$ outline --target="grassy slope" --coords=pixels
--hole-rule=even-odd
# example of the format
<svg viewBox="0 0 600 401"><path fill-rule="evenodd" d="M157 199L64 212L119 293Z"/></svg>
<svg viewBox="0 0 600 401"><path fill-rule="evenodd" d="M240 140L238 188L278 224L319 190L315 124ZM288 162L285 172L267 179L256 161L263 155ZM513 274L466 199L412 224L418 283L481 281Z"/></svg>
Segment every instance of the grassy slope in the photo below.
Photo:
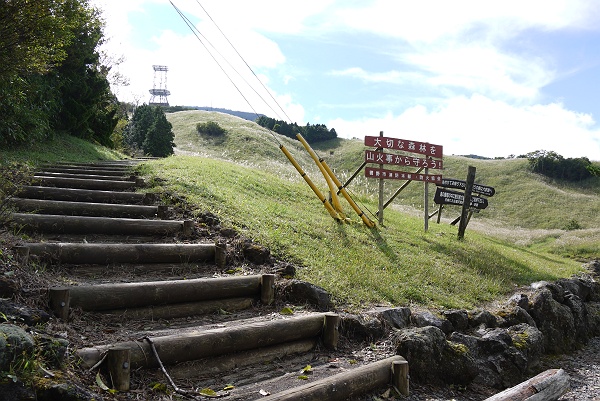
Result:
<svg viewBox="0 0 600 401"><path fill-rule="evenodd" d="M208 210L218 214L226 225L236 227L246 235L269 246L276 256L293 261L302 266L298 276L330 290L339 302L355 306L377 303L402 304L417 303L428 306L469 307L491 300L511 291L515 285L526 285L533 281L568 276L580 270L580 263L563 256L571 254L581 257L599 257L598 242L597 183L587 183L587 189L561 188L540 180L526 172L522 161L481 161L456 157L445 157L446 174L460 178L469 163L477 166L478 182L496 187L497 195L490 200L490 207L473 219L464 242L456 241L456 227L431 222L429 231L424 233L421 214L422 184L411 185L385 214L385 226L372 230L365 227L343 200L345 211L352 220L352 224L341 224L334 221L278 148L278 140L286 146L319 187L324 190L326 185L307 154L296 141L271 135L253 123L223 114L193 111L168 115L174 126L179 153L189 154L147 163L147 173L166 179L162 185L186 195L196 205L198 212ZM0 160L35 164L58 161L88 161L119 158L119 154L74 138L58 136L53 142L32 148L0 150ZM315 148L344 180L361 162L364 148L359 141L335 140ZM361 176L350 186L356 200L371 211L376 211L375 184ZM193 131L197 122L216 121L230 131L225 138L201 138ZM557 203L546 209L540 203L552 193L559 193L569 200L586 199L577 208L564 210ZM587 229L566 232L548 225L548 219L562 222L576 219ZM522 229L523 211L516 207L523 196L534 205L528 229ZM397 187L389 184L386 189L391 192ZM456 208L449 215L453 218L459 212ZM514 181L523 181L516 187Z"/></svg>
<svg viewBox="0 0 600 401"><path fill-rule="evenodd" d="M533 281L568 276L578 271L580 263L549 252L555 243L568 233L552 228L551 220L563 226L565 220L575 219L597 236L599 217L594 211L599 199L591 187L587 191L565 188L559 189L528 174L522 160L483 161L454 157L445 157L446 175L461 178L470 163L478 168L478 182L496 187L497 195L489 200L491 206L474 219L473 226L481 226L480 230L469 230L465 241L456 241L456 227L431 223L429 232L424 232L422 217L415 215L414 210L422 207L422 184L415 183L395 201L396 209L385 210L385 226L372 230L366 228L344 201L347 215L355 222L343 225L334 221L278 148L277 140L283 143L322 190L327 187L307 155L296 141L275 137L250 122L222 114L193 111L168 115L173 124L179 153L188 154L150 163L147 171L168 180L165 186L185 194L202 211L207 209L219 215L225 222L270 247L276 256L294 261L302 266L299 276L331 291L339 301L353 305L378 303L403 304L414 302L430 306L467 307L491 300L511 291L515 286L528 284ZM360 141L335 140L316 148L343 180L361 163L364 149ZM376 210L374 184L360 176L351 188L357 200L369 210ZM230 132L223 138L201 138L193 131L197 122L216 121ZM567 200L588 199L590 204L574 213L561 211L562 204L550 195L559 191ZM551 204L547 210L541 207L537 192ZM518 224L539 229L531 234L529 230L517 229ZM518 242L510 235L517 231L523 232ZM598 256L598 246L587 251ZM522 208L527 201L532 204L527 211ZM482 234L489 227L495 228L490 233ZM388 191L393 191L397 186L389 184Z"/></svg>

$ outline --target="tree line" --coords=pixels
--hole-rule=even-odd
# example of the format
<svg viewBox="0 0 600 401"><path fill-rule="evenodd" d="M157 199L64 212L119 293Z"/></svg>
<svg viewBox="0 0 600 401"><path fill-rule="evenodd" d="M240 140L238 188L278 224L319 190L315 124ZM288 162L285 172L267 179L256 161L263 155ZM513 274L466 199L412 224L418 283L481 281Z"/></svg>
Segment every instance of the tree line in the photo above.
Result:
<svg viewBox="0 0 600 401"><path fill-rule="evenodd" d="M89 0L6 0L0 3L0 146L26 145L51 139L55 133L65 133L130 153L142 153L153 156L166 156L173 153L173 133L162 109L144 105L137 108L133 105L119 102L110 87L110 80L127 81L121 76L111 75L111 67L119 62L100 52L99 48L104 42L104 24L99 10L91 5ZM128 115L134 115L131 122Z"/></svg>
<svg viewBox="0 0 600 401"><path fill-rule="evenodd" d="M297 134L301 134L308 143L314 143L333 139L337 138L337 134L334 128L328 129L326 125L322 124L316 124L312 125L308 122L306 126L300 126L296 123L291 124L282 120L278 120L265 116L261 116L255 121L261 126L269 129L280 134L290 138L296 139Z"/></svg>
<svg viewBox="0 0 600 401"><path fill-rule="evenodd" d="M538 150L524 155L528 160L532 171L546 176L552 178L569 181L581 181L595 176L600 178L600 167L592 163L587 157L573 158L566 158L553 151Z"/></svg>
<svg viewBox="0 0 600 401"><path fill-rule="evenodd" d="M87 0L5 0L0 3L0 116L0 144L11 145L30 143L50 138L55 132L63 132L79 137L96 141L103 145L111 145L110 136L117 122L118 103L110 88L107 77L110 69L101 63L101 56L97 49L103 42L103 25L99 11L91 6Z"/></svg>

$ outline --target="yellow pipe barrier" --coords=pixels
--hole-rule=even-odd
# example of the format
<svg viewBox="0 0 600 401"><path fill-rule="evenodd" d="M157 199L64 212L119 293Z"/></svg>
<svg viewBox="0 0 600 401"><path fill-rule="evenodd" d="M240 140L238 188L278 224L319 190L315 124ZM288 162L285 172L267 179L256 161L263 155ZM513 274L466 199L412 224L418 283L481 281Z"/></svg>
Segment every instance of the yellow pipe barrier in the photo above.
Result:
<svg viewBox="0 0 600 401"><path fill-rule="evenodd" d="M321 201L327 210L333 218L337 220L341 220L340 217L328 200L326 199L320 191L310 179L286 148L282 145L280 145L280 148L285 155L292 164L317 196Z"/></svg>
<svg viewBox="0 0 600 401"><path fill-rule="evenodd" d="M338 213L342 219L345 219L342 206L337 195L337 189L335 188L330 176L327 172L322 165L320 160L314 151L302 136L301 134L297 134L296 137L303 145L319 168L323 176L326 181L330 191L331 195L331 202Z"/></svg>
<svg viewBox="0 0 600 401"><path fill-rule="evenodd" d="M353 200L347 192L343 185L337 178L326 162L321 158L321 163L335 184L339 189L340 193L343 195L350 205L362 220L367 227L371 228L375 227L375 223L367 217L364 213Z"/></svg>

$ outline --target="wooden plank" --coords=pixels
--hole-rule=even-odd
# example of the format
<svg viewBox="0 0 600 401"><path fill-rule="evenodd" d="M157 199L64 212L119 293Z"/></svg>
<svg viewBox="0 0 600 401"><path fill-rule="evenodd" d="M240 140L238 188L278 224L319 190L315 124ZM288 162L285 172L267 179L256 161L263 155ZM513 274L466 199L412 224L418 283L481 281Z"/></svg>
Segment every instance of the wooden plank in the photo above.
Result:
<svg viewBox="0 0 600 401"><path fill-rule="evenodd" d="M549 369L533 377L528 380L513 387L507 389L489 398L483 401L556 401L569 390L569 375L562 369Z"/></svg>
<svg viewBox="0 0 600 401"><path fill-rule="evenodd" d="M139 177L125 173L121 175L104 175L90 174L76 173L78 174L70 173L63 173L42 171L38 171L33 175L38 176L68 178L86 179L105 180L128 181L134 181Z"/></svg>
<svg viewBox="0 0 600 401"><path fill-rule="evenodd" d="M318 336L323 328L324 314L312 314L293 318L285 318L230 327L204 330L186 333L151 338L163 363L167 365L219 355L255 349ZM150 347L147 341L129 341L120 343L80 349L76 352L81 361L83 367L90 368L100 360L102 353L116 345L131 348L131 362L132 368L158 367L157 361L147 356L152 355ZM387 378L389 382L390 375L388 365Z"/></svg>
<svg viewBox="0 0 600 401"><path fill-rule="evenodd" d="M119 204L91 202L77 202L19 198L12 198L8 201L21 212L34 212L43 214L64 215L93 216L141 218L153 218L159 216L159 206Z"/></svg>
<svg viewBox="0 0 600 401"><path fill-rule="evenodd" d="M53 186L63 188L91 189L102 190L129 190L133 189L137 186L137 182L125 181L103 180L80 179L70 178L35 176L35 174L31 182L36 185Z"/></svg>
<svg viewBox="0 0 600 401"><path fill-rule="evenodd" d="M132 235L162 235L160 236L172 235L183 232L184 222L172 220L157 220L122 218L78 216L36 214L20 213L13 213L11 216L11 225L18 226L21 230L57 233L84 234L109 234Z"/></svg>
<svg viewBox="0 0 600 401"><path fill-rule="evenodd" d="M228 313L231 313L251 308L255 299L253 298L228 298L208 301L188 302L173 304L122 309L104 310L98 312L105 314L119 315L121 318L134 319L168 319L179 318L197 315L203 315L216 313L224 311Z"/></svg>
<svg viewBox="0 0 600 401"><path fill-rule="evenodd" d="M130 171L129 169L99 168L95 169L78 167L68 168L70 167L47 167L43 170L47 172L59 173L82 174L90 175L91 174L95 175L116 176L130 175Z"/></svg>
<svg viewBox="0 0 600 401"><path fill-rule="evenodd" d="M70 264L100 264L123 263L181 263L204 262L214 262L215 244L147 244L79 243L32 243L28 245L30 252L30 256L35 256L56 262Z"/></svg>
<svg viewBox="0 0 600 401"><path fill-rule="evenodd" d="M107 190L97 190L66 188L59 188L40 186L23 186L16 195L21 198L40 199L80 202L111 203L148 204L153 202L155 200L153 194L149 194L133 192L127 192ZM153 198L151 202L149 198Z"/></svg>
<svg viewBox="0 0 600 401"><path fill-rule="evenodd" d="M67 287L70 291L70 307L79 307L87 311L133 308L145 306L171 304L186 302L242 297L259 297L261 276L256 274L251 276L236 276L230 277L142 282L120 283Z"/></svg>
<svg viewBox="0 0 600 401"><path fill-rule="evenodd" d="M301 386L289 389L285 391L262 398L265 401L319 401L326 400L330 401L343 400L365 393L386 385L390 384L392 364L396 361L404 360L401 356L394 356L389 358L372 363L356 368Z"/></svg>

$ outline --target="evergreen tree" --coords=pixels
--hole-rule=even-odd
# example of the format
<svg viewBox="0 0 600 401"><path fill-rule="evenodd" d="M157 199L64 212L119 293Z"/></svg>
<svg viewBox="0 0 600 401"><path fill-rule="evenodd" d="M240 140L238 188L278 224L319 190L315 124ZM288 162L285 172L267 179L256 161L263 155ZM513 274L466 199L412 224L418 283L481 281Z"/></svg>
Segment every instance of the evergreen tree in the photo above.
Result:
<svg viewBox="0 0 600 401"><path fill-rule="evenodd" d="M157 157L166 157L173 154L174 141L174 134L172 131L172 125L166 118L164 113L160 107L155 107L153 113L153 121L146 134L145 139L143 142L143 150L146 155Z"/></svg>

